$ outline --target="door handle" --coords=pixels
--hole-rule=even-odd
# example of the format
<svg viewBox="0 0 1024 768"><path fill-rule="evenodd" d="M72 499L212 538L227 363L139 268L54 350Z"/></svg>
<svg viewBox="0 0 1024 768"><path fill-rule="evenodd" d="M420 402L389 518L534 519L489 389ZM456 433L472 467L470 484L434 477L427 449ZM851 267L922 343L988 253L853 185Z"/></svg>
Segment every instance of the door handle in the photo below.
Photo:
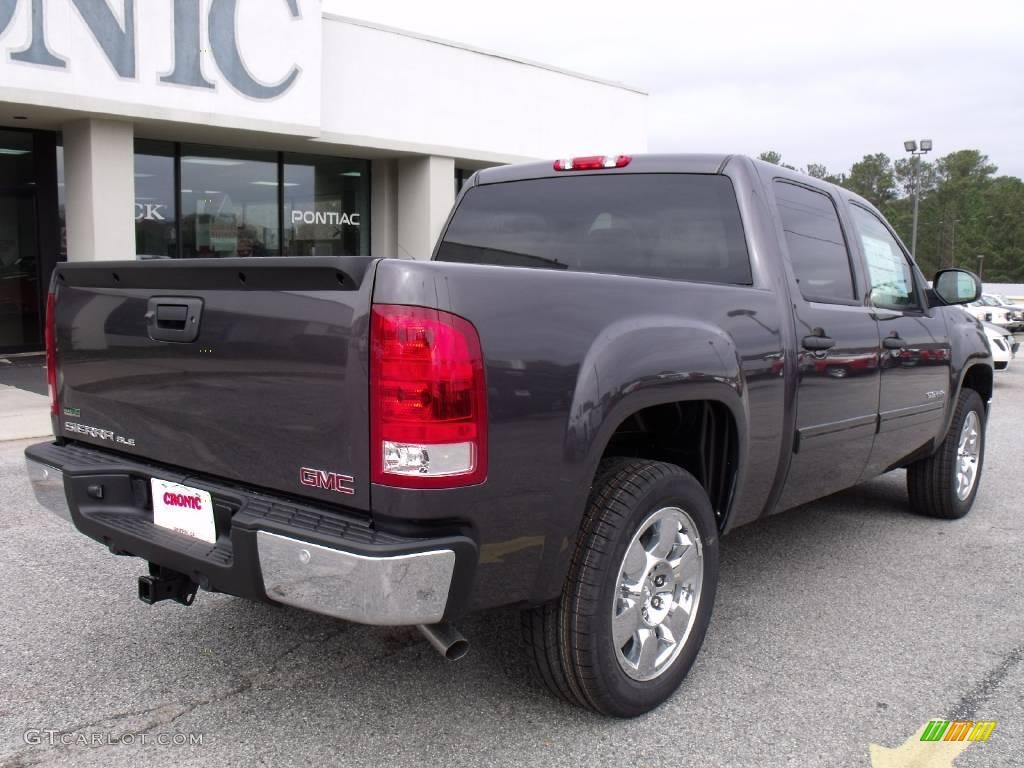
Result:
<svg viewBox="0 0 1024 768"><path fill-rule="evenodd" d="M830 337L822 335L809 335L802 338L802 346L809 351L825 351L832 348L836 342Z"/></svg>
<svg viewBox="0 0 1024 768"><path fill-rule="evenodd" d="M882 340L882 345L885 349L896 350L905 348L907 345L906 341L897 336L889 336Z"/></svg>

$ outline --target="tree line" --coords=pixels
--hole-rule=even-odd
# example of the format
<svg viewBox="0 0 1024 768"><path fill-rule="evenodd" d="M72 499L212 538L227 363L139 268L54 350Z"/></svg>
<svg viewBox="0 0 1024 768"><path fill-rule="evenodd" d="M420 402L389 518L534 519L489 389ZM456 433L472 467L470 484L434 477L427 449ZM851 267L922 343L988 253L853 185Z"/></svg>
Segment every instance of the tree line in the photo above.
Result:
<svg viewBox="0 0 1024 768"><path fill-rule="evenodd" d="M920 193L917 251L916 258L926 277L945 267L958 266L981 272L985 281L1024 283L1024 181L1017 177L997 174L997 166L978 150L959 150L931 162L918 157L893 160L884 153L866 155L846 172L832 173L824 165L812 163L800 169L784 163L778 151L761 152L760 159L845 187L867 199L883 213L909 247L911 240L915 162Z"/></svg>

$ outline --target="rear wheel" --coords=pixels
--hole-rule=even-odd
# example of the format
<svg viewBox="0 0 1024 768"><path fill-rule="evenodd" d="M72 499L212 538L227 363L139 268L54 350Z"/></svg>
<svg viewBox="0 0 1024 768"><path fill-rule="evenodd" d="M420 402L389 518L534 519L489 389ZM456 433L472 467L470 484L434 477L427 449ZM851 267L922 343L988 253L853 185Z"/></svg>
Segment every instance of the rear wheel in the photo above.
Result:
<svg viewBox="0 0 1024 768"><path fill-rule="evenodd" d="M931 456L911 464L907 469L907 482L911 507L920 514L943 519L957 519L967 515L973 504L979 488L984 459L986 412L981 398L975 390L965 389L960 393L950 428L938 451Z"/></svg>
<svg viewBox="0 0 1024 768"><path fill-rule="evenodd" d="M649 460L612 459L603 463L596 479L563 593L557 601L523 613L524 636L543 681L557 696L607 715L632 718L659 705L676 690L697 656L710 619L718 578L717 527L709 499L697 480L678 466Z"/></svg>

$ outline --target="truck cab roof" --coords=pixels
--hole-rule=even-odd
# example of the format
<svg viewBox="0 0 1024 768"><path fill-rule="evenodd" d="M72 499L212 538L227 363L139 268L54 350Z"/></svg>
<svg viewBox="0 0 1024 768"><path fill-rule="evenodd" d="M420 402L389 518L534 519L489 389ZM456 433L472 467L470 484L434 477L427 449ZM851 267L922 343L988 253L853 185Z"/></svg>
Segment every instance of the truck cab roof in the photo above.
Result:
<svg viewBox="0 0 1024 768"><path fill-rule="evenodd" d="M629 163L621 168L604 168L593 171L559 171L554 168L555 159L486 168L474 174L472 184L482 185L543 178L550 178L578 173L660 173L721 174L730 161L742 160L751 163L761 171L770 171L771 175L801 182L840 193L846 200L856 202L877 212L876 207L867 200L848 189L824 180L808 176L798 171L740 154L714 153L645 153L629 155Z"/></svg>
<svg viewBox="0 0 1024 768"><path fill-rule="evenodd" d="M726 164L735 155L723 154L631 154L629 164L620 169L600 169L600 173L615 172L642 173L677 173L716 174L721 172ZM476 174L477 184L487 184L559 176L568 173L587 173L587 171L555 171L554 166L555 158L548 160L485 169Z"/></svg>

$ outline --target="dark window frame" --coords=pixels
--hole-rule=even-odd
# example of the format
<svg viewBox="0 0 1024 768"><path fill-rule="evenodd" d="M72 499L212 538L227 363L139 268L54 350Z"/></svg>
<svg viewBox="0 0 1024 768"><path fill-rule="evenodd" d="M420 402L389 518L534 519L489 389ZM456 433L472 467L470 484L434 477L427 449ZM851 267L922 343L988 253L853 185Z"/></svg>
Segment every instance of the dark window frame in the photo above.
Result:
<svg viewBox="0 0 1024 768"><path fill-rule="evenodd" d="M285 172L284 159L285 153L280 150L277 154L277 196L278 230L278 256L284 256L285 244L285 232L284 209L285 197L284 190Z"/></svg>
<svg viewBox="0 0 1024 768"><path fill-rule="evenodd" d="M183 219L182 174L181 170L182 146L181 142L174 142L174 180L175 188L174 193L177 212L176 219L176 259L183 259Z"/></svg>
<svg viewBox="0 0 1024 768"><path fill-rule="evenodd" d="M786 257L794 276L797 280L797 288L800 295L806 302L844 306L863 306L866 298L859 280L850 245L850 240L837 201L828 190L787 177L777 176L772 179L773 184L784 184L822 195L830 202L836 215L836 219L846 253L853 298L843 299L836 297L806 295L803 290L789 251L789 245L784 224L773 185L773 197L782 229L783 239L786 243Z"/></svg>

